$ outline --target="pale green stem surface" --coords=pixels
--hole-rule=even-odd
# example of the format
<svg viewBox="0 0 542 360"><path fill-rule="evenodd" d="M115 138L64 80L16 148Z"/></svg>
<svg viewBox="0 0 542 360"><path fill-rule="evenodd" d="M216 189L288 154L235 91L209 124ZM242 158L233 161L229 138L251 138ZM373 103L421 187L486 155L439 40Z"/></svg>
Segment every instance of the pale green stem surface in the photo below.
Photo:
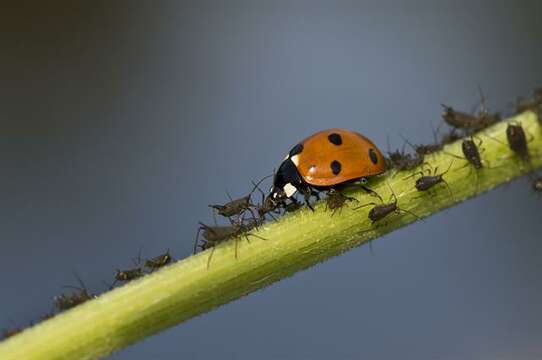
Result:
<svg viewBox="0 0 542 360"><path fill-rule="evenodd" d="M332 216L330 211L325 211L325 203L318 203L315 212L305 209L283 217L279 221L267 223L254 233L268 240L251 237L249 242L240 239L238 260L234 255L234 240L219 246L215 250L209 269L207 266L209 251L191 256L164 269L102 295L98 298L32 327L0 344L0 359L32 360L37 359L96 359L110 354L142 339L269 285L293 274L417 220L411 215L404 212L391 214L373 226L367 217L371 205L354 211L357 204L351 203ZM477 172L463 160L452 157L449 153L461 156L461 141L446 146L444 150L426 158L426 169L438 169L436 173L442 173L452 164L444 177L454 197L444 184L439 184L430 192L420 193L413 187L418 175L406 178L417 171L392 173L368 184L387 202L391 194L388 184L397 196L399 207L423 218L511 180L541 166L542 130L534 113L527 112L508 120L522 125L527 133L532 160L530 164L522 163L508 148L505 133L507 122L502 122L477 135L474 140L481 141L482 157L487 168ZM356 190L347 194L359 198L360 204L379 202L377 198Z"/></svg>

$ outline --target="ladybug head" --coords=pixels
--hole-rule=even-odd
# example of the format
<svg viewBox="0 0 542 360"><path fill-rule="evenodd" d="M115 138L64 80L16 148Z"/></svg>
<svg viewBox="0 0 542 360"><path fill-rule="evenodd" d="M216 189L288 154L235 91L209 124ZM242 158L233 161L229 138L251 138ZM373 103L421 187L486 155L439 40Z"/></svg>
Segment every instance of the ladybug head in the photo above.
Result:
<svg viewBox="0 0 542 360"><path fill-rule="evenodd" d="M303 187L304 182L297 169L297 168L290 158L288 158L283 161L274 177L272 190L269 197L278 203L283 201L288 198L291 198L298 190L298 189Z"/></svg>

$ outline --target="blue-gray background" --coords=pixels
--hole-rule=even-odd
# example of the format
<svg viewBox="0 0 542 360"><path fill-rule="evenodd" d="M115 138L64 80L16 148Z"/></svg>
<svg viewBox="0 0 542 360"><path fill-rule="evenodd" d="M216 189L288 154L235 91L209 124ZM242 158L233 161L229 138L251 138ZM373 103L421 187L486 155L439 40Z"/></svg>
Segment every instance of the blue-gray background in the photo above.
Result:
<svg viewBox="0 0 542 360"><path fill-rule="evenodd" d="M477 85L481 85L492 107L506 112L515 95L529 94L534 86L542 84L542 1L439 1L435 2L272 1L114 2L28 2L2 6L0 13L0 239L1 328L24 324L50 310L52 297L63 291L62 285L77 284L71 272L77 271L92 291L102 290L116 267L128 267L141 246L145 256L157 255L169 247L177 258L189 255L198 221L213 221L206 204L224 201L226 189L235 196L245 194L250 181L270 173L293 143L317 130L339 126L363 132L385 149L387 135L396 147L402 144L398 133L416 142L432 140L431 125L438 125L441 101L469 110L478 102ZM376 241L373 254L364 246L115 354L113 359L331 359L540 359L542 355L542 244L541 199L533 195L523 179Z"/></svg>

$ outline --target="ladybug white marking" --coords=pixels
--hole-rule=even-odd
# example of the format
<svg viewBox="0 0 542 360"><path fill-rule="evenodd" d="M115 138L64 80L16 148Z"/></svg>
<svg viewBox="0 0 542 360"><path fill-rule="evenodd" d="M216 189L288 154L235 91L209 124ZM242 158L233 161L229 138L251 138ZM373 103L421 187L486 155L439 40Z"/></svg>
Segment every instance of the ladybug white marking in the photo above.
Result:
<svg viewBox="0 0 542 360"><path fill-rule="evenodd" d="M294 195L297 190L297 188L290 183L288 183L284 185L283 189L287 197L290 197Z"/></svg>
<svg viewBox="0 0 542 360"><path fill-rule="evenodd" d="M299 164L299 155L295 155L290 158L290 159L294 164L297 168Z"/></svg>

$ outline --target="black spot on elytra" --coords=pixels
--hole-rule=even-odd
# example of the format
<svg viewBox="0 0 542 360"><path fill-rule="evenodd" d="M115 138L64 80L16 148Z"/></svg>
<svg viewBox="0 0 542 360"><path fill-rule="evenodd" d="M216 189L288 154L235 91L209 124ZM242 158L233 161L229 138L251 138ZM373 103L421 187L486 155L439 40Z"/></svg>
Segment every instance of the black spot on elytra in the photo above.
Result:
<svg viewBox="0 0 542 360"><path fill-rule="evenodd" d="M378 159L377 155L373 149L371 149L373 148L369 149L369 154L370 160L374 163L372 164L376 164L378 163Z"/></svg>
<svg viewBox="0 0 542 360"><path fill-rule="evenodd" d="M303 150L303 144L299 143L293 147L289 153L289 157L292 157L302 152Z"/></svg>
<svg viewBox="0 0 542 360"><path fill-rule="evenodd" d="M333 161L332 161L330 165L332 172L334 175L338 175L340 173L341 169L341 163L339 161L335 160Z"/></svg>
<svg viewBox="0 0 542 360"><path fill-rule="evenodd" d="M328 139L332 144L337 145L341 145L342 143L342 138L339 134L335 133L331 133L333 134L328 135Z"/></svg>

